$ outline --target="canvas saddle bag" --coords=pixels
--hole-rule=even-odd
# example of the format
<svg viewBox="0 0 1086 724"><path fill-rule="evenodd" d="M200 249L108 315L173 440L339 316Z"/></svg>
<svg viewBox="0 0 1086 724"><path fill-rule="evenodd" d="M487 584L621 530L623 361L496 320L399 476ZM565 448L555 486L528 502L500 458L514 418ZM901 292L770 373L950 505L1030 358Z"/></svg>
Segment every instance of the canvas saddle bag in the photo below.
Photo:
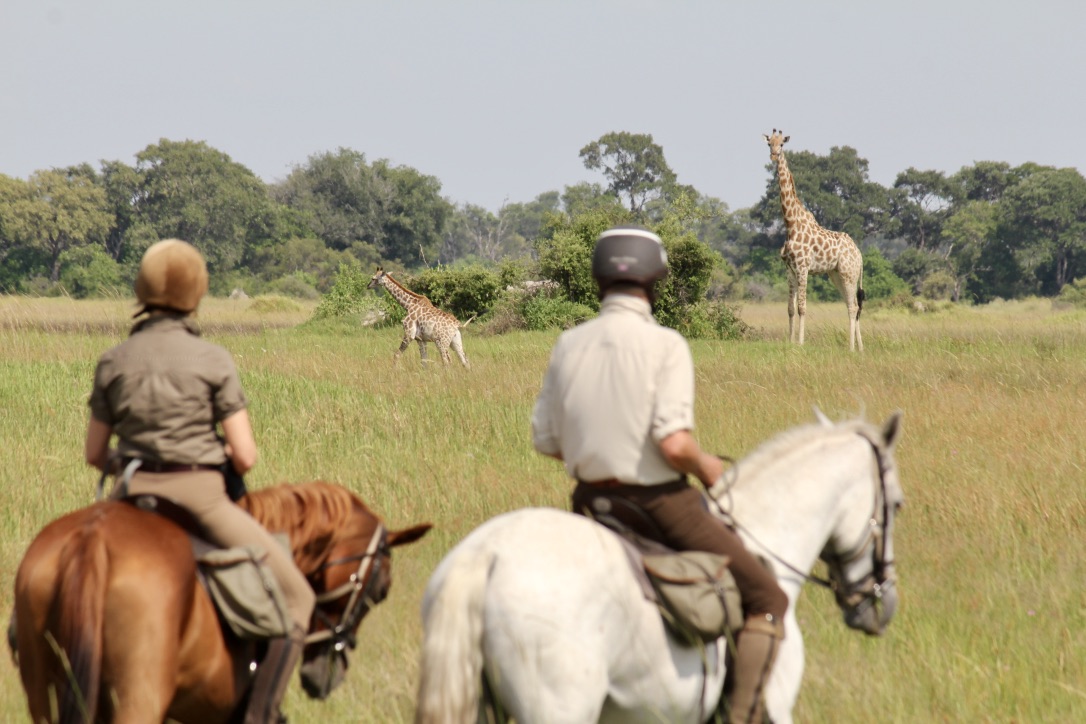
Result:
<svg viewBox="0 0 1086 724"><path fill-rule="evenodd" d="M262 548L251 546L219 548L197 535L199 528L188 511L165 498L142 494L122 499L141 509L161 515L173 521L189 534L196 563L198 577L218 611L223 627L240 639L251 640L284 637L290 632L291 624L284 595L276 578L266 562L267 554Z"/></svg>
<svg viewBox="0 0 1086 724"><path fill-rule="evenodd" d="M630 561L632 570L646 598L657 605L665 622L677 637L693 644L717 640L723 636L732 636L742 627L744 620L739 590L728 568L730 559L726 556L703 551L676 551L657 541L640 534L611 514L615 505L630 506L626 512L645 514L632 503L607 496L610 504L584 511L588 516L617 533Z"/></svg>

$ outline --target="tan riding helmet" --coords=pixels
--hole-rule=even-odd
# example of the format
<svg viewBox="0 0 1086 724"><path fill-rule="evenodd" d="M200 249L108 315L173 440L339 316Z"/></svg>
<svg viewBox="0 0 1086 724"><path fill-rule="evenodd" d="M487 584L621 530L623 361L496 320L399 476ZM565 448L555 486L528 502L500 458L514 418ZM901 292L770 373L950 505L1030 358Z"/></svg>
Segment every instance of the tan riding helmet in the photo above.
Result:
<svg viewBox="0 0 1086 724"><path fill-rule="evenodd" d="M138 300L143 306L139 313L145 312L152 308L163 308L185 313L193 312L208 289L208 274L205 261L201 253L190 243L176 239L169 239L155 243L147 249L141 261L135 285L135 292Z"/></svg>

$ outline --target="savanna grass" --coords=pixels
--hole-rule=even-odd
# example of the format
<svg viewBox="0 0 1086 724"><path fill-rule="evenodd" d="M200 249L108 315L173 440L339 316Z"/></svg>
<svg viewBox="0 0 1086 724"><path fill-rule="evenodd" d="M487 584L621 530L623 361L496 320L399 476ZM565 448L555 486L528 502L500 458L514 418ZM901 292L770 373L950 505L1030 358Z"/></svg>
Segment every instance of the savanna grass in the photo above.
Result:
<svg viewBox="0 0 1086 724"><path fill-rule="evenodd" d="M754 329L747 342L693 342L698 390L696 435L708 450L739 457L779 430L810 420L813 405L836 419L860 414L881 422L894 408L906 411L898 456L907 500L895 538L902 602L897 618L882 639L867 639L845 628L830 595L809 587L797 608L807 650L807 667L795 717L802 722L931 721L1074 721L1086 710L1086 628L1083 470L1086 442L1080 407L1086 389L1086 316L1038 301L922 313L864 310L864 354L848 354L844 305L810 305L805 347L788 345L784 304L747 306L740 314ZM431 520L436 527L425 539L394 554L392 593L364 622L345 686L324 703L310 702L295 685L286 710L293 722L410 722L421 633L418 610L426 579L448 549L481 522L504 511L531 505L566 506L570 485L559 465L531 450L528 420L556 333L521 333L483 337L465 328L465 347L473 369L443 368L434 349L424 367L414 345L394 364L399 331L366 329L356 320L307 324L313 305L255 305L248 301L207 300L198 317L207 337L233 351L248 394L262 458L248 479L251 487L315 479L335 481L356 491L395 527ZM11 579L28 542L47 521L90 500L96 478L81 462L87 398L95 357L127 334L132 303L0 298L0 484L5 496L0 545L0 611L11 611ZM24 721L25 705L15 668L0 656L0 721Z"/></svg>

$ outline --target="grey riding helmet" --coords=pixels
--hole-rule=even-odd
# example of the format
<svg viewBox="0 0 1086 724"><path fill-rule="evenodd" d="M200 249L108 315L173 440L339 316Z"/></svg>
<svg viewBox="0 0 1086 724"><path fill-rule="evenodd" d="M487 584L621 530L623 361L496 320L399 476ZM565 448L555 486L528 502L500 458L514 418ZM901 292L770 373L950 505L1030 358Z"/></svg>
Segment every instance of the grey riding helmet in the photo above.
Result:
<svg viewBox="0 0 1086 724"><path fill-rule="evenodd" d="M601 233L597 240L592 259L592 273L602 286L617 282L630 282L649 288L668 275L667 255L659 236L647 229L636 225L624 225L611 228Z"/></svg>

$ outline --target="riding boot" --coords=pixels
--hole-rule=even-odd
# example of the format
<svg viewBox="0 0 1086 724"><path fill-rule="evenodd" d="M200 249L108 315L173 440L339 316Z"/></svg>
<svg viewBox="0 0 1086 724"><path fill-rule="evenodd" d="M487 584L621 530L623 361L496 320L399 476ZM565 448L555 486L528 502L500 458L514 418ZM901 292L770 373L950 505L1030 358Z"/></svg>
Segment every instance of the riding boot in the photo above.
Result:
<svg viewBox="0 0 1086 724"><path fill-rule="evenodd" d="M729 697L729 720L731 724L762 724L764 709L764 694L780 643L784 636L783 623L766 614L748 617L743 628L739 633L734 661L734 684Z"/></svg>
<svg viewBox="0 0 1086 724"><path fill-rule="evenodd" d="M305 632L295 625L289 636L269 640L266 653L258 667L251 687L249 700L244 720L244 724L279 724L286 721L285 717L281 714L280 707L293 672L304 647Z"/></svg>

